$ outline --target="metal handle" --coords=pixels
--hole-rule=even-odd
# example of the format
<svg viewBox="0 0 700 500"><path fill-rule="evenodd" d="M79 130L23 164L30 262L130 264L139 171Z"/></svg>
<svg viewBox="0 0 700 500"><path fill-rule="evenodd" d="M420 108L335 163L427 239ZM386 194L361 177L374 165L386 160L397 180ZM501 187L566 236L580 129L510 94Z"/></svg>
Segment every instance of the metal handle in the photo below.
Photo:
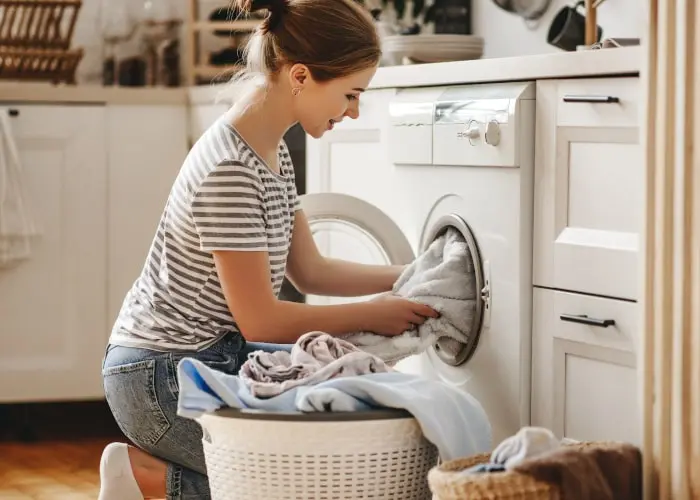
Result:
<svg viewBox="0 0 700 500"><path fill-rule="evenodd" d="M563 102L580 103L620 103L620 98L613 96L608 96L574 95L567 95L563 97Z"/></svg>
<svg viewBox="0 0 700 500"><path fill-rule="evenodd" d="M586 315L577 315L563 314L559 316L561 320L570 322L577 323L606 328L609 326L615 326L615 320L611 319L601 319L591 318Z"/></svg>
<svg viewBox="0 0 700 500"><path fill-rule="evenodd" d="M10 109L8 110L8 114L10 117L14 117L19 116L19 110L15 109Z"/></svg>

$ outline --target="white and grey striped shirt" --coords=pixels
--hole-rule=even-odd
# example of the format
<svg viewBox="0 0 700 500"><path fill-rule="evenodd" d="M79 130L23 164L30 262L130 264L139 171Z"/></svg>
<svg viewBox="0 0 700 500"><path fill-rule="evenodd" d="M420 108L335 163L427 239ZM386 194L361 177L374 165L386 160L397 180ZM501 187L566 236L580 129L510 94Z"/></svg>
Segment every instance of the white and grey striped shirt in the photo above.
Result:
<svg viewBox="0 0 700 500"><path fill-rule="evenodd" d="M277 296L283 283L295 212L299 206L292 162L284 140L278 150L280 174L272 172L222 115L195 143L185 160L170 193L142 272L126 296L111 334L110 343L121 345L165 351L171 350L192 351L207 347L228 332L238 331L225 299L212 256L213 250L268 251L273 292Z"/></svg>

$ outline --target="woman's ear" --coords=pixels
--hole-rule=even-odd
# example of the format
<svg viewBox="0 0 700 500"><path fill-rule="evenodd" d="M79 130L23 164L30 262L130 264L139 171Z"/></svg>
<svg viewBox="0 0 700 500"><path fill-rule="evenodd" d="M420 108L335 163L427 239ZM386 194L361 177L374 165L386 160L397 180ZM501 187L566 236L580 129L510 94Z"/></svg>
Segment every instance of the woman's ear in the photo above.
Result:
<svg viewBox="0 0 700 500"><path fill-rule="evenodd" d="M297 63L292 66L289 71L290 85L293 88L297 88L302 89L310 83L311 79L310 71L307 66L303 64Z"/></svg>

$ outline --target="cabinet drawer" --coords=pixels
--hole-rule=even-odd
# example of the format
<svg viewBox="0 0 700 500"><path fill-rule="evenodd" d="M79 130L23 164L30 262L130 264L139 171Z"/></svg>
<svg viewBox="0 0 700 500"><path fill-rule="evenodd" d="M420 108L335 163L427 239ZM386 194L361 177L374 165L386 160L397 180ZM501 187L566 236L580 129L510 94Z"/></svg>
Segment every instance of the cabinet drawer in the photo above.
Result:
<svg viewBox="0 0 700 500"><path fill-rule="evenodd" d="M633 300L638 298L638 259L640 232L643 224L643 199L645 172L642 148L639 142L639 127L630 118L636 116L635 106L620 107L617 111L604 111L614 104L564 103L563 95L612 95L628 101L630 95L636 95L636 81L624 78L619 82L546 82L538 84L533 279L535 285Z"/></svg>
<svg viewBox="0 0 700 500"><path fill-rule="evenodd" d="M557 121L557 126L614 127L637 127L640 92L639 78L606 78L602 79L563 80L552 82L556 85Z"/></svg>
<svg viewBox="0 0 700 500"><path fill-rule="evenodd" d="M640 437L636 364L641 340L639 329L639 305L630 302L535 288L533 301L532 404L533 425L541 425L552 429L558 436L582 441L591 440L619 440L637 443Z"/></svg>

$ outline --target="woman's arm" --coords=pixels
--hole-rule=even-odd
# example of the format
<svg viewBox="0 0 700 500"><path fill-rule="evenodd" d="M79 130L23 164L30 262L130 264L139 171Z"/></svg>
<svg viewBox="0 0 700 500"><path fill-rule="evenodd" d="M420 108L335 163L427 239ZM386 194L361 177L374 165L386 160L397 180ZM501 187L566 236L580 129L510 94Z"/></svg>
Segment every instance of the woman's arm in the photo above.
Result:
<svg viewBox="0 0 700 500"><path fill-rule="evenodd" d="M287 273L289 278L301 292L307 294L350 297L374 294L389 291L403 270L405 266L369 265L323 257L319 251L314 240L308 221L302 210L298 210L295 217L292 241L287 266Z"/></svg>
<svg viewBox="0 0 700 500"><path fill-rule="evenodd" d="M321 330L332 335L342 335L359 331L370 331L386 335L397 335L415 325L421 325L427 317L436 317L437 313L427 306L403 299L395 298L347 304L320 306L277 300L272 291L267 252L253 251L214 251L213 256L227 304L246 340L257 342L294 343L304 333Z"/></svg>

